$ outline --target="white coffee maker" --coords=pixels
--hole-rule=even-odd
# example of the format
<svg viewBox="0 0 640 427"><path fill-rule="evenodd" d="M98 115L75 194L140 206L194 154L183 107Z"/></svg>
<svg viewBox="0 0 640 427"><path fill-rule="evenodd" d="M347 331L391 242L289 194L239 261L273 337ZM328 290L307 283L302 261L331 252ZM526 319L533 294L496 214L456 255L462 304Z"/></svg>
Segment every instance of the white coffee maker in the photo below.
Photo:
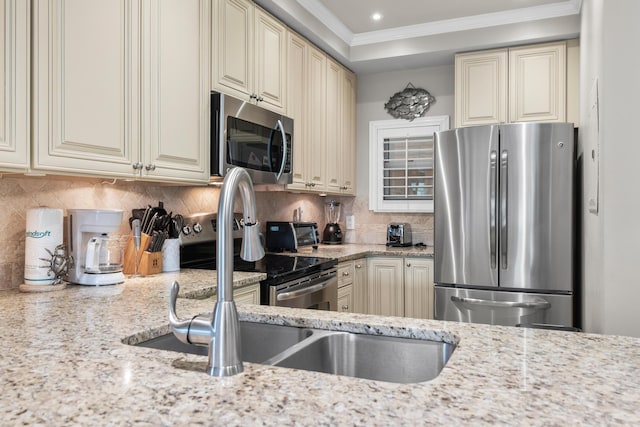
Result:
<svg viewBox="0 0 640 427"><path fill-rule="evenodd" d="M123 214L121 210L69 209L67 219L68 244L69 252L72 262L68 274L68 281L75 284L96 286L105 285L112 285L124 282L123 265L123 251L117 239L109 237L109 233L117 231L121 225Z"/></svg>

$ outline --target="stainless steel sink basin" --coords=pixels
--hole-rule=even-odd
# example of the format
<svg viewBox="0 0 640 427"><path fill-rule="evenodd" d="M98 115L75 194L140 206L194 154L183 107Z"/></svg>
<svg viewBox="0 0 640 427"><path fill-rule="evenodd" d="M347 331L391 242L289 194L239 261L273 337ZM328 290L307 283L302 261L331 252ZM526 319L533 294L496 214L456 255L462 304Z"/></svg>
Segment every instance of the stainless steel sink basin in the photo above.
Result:
<svg viewBox="0 0 640 427"><path fill-rule="evenodd" d="M309 344L273 364L277 366L322 372L367 379L400 383L416 383L430 380L438 376L454 349L452 345L442 342L338 332L328 332L317 338L312 337L307 340Z"/></svg>
<svg viewBox="0 0 640 427"><path fill-rule="evenodd" d="M243 361L367 379L400 383L414 383L428 381L438 376L455 349L455 345L444 342L370 335L247 322L240 322L241 332ZM136 345L140 346L196 354L207 355L207 347L199 347L182 343L172 334L168 334Z"/></svg>
<svg viewBox="0 0 640 427"><path fill-rule="evenodd" d="M269 359L281 353L295 344L302 341L313 333L311 329L284 326L250 322L240 322L242 353L243 361L255 363L263 363ZM171 333L137 344L138 346L207 356L208 348L204 346L198 346L182 343Z"/></svg>

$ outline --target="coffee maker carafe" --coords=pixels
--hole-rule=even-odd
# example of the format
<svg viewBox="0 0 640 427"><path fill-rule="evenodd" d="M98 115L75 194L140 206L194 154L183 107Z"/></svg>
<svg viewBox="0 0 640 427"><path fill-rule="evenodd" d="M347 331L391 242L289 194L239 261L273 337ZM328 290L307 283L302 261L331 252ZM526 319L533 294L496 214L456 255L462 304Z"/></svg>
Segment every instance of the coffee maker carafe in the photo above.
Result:
<svg viewBox="0 0 640 427"><path fill-rule="evenodd" d="M123 264L123 251L117 239L109 237L109 233L117 231L121 225L123 214L122 210L69 209L67 220L68 245L72 261L72 265L68 274L68 279L71 283L96 286L117 284L124 282L124 276L122 272Z"/></svg>
<svg viewBox="0 0 640 427"><path fill-rule="evenodd" d="M323 232L323 239L322 243L329 244L342 244L342 233L338 223L341 215L341 206L339 202L332 201L324 204L326 221L327 223Z"/></svg>

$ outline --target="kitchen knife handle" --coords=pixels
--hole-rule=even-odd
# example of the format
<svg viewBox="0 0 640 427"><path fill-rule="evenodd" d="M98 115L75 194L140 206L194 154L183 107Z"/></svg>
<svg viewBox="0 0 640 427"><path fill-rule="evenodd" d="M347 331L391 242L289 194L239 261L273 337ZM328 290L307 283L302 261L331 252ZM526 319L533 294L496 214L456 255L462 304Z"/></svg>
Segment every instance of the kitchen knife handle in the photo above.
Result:
<svg viewBox="0 0 640 427"><path fill-rule="evenodd" d="M500 176L501 174L500 183L500 249L501 269L506 270L508 267L508 218L507 214L508 210L508 150L503 150L501 154L500 165Z"/></svg>
<svg viewBox="0 0 640 427"><path fill-rule="evenodd" d="M495 269L497 265L497 243L496 234L497 230L496 225L496 220L497 208L496 204L497 182L497 152L493 149L490 154L490 177L489 190L490 198L489 221L489 225L490 231L489 235L490 241L490 248L491 270Z"/></svg>
<svg viewBox="0 0 640 427"><path fill-rule="evenodd" d="M135 250L137 251L140 249L141 241L141 221L138 219L134 219L132 222L133 241Z"/></svg>

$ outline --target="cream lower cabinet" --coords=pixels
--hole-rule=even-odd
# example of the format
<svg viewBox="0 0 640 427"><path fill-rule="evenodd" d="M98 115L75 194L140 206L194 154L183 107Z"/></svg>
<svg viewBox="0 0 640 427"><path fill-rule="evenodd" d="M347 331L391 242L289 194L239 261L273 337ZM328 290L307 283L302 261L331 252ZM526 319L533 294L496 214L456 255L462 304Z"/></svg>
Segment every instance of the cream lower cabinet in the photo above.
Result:
<svg viewBox="0 0 640 427"><path fill-rule="evenodd" d="M567 98L567 88L572 88L579 79L578 67L571 62L579 61L578 46L574 40L458 54L455 57L455 127L514 122L542 121L549 122L563 122L567 120L578 120L575 110L576 100ZM572 97L578 97L577 91L569 90ZM572 54L567 56L568 48Z"/></svg>
<svg viewBox="0 0 640 427"><path fill-rule="evenodd" d="M430 258L398 257L372 257L367 259L368 265L368 313L372 314L421 318L433 318L433 301L434 295L432 266L433 262Z"/></svg>
<svg viewBox="0 0 640 427"><path fill-rule="evenodd" d="M403 258L399 257L372 257L368 259L368 314L391 316L404 316L404 294L403 271Z"/></svg>
<svg viewBox="0 0 640 427"><path fill-rule="evenodd" d="M3 29L0 33L0 47L3 53L0 57L0 110L0 171L24 171L29 168L30 150L29 108L30 42L30 2L22 0L1 0L0 5L0 20Z"/></svg>
<svg viewBox="0 0 640 427"><path fill-rule="evenodd" d="M433 319L434 300L433 267L433 260L429 258L406 257L404 260L404 298L405 296L404 313L405 317Z"/></svg>
<svg viewBox="0 0 640 427"><path fill-rule="evenodd" d="M214 29L212 87L216 90L265 107L276 112L284 113L286 109L286 84L287 80L286 55L287 31L285 26L248 0L214 0L213 15Z"/></svg>
<svg viewBox="0 0 640 427"><path fill-rule="evenodd" d="M240 288L234 289L233 293L235 304L251 304L260 305L260 284L255 284Z"/></svg>
<svg viewBox="0 0 640 427"><path fill-rule="evenodd" d="M366 313L367 283L367 261L365 257L354 261L348 261L338 264L338 311L345 312L362 313Z"/></svg>
<svg viewBox="0 0 640 427"><path fill-rule="evenodd" d="M175 0L159 2L147 0L116 1L86 0L35 0L33 4L33 141L33 169L57 173L144 179L161 181L203 183L208 182L209 133L208 98L210 75L210 2L206 0Z"/></svg>

